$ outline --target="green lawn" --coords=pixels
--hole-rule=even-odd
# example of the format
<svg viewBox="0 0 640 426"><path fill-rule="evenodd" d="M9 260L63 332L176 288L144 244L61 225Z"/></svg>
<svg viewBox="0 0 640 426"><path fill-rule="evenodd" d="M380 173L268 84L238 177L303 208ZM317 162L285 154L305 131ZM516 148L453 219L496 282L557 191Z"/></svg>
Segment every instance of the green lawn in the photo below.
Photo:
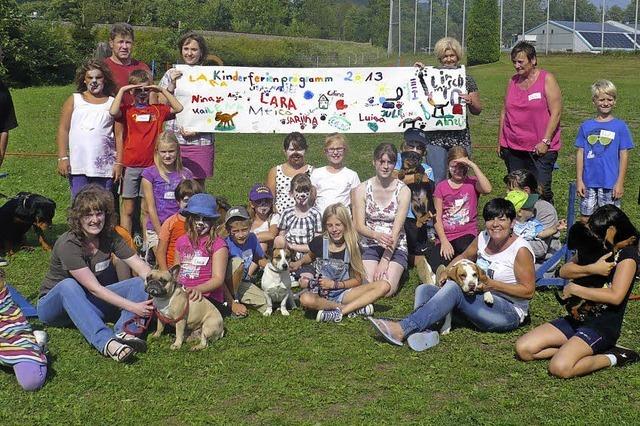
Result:
<svg viewBox="0 0 640 426"><path fill-rule="evenodd" d="M226 321L227 336L203 352L169 351L173 336L165 335L132 365L120 365L97 354L74 329L50 328L51 372L45 388L34 394L21 392L12 374L0 374L0 424L118 423L122 424L243 423L380 423L384 424L415 423L582 424L586 423L635 424L639 408L640 365L606 370L584 378L565 381L548 377L545 362L523 364L513 358L514 341L532 327L558 316L562 311L550 292L538 292L531 303L532 324L509 334L482 334L467 328L457 328L436 347L420 354L376 341L368 321L345 319L341 324L318 324L298 309L289 317L262 318L254 312L248 319ZM627 121L636 139L640 139L637 96L640 91L640 58L611 56L552 56L539 58L541 66L557 74L565 102L562 121L564 146L554 180L558 211L566 214L567 183L575 177L573 142L579 123L593 114L588 85L598 78L610 78L620 90L615 114ZM245 203L250 184L264 179L269 168L282 160L281 135L223 135L218 138L216 176L208 185L209 192L227 196L232 203ZM485 106L481 117L471 117L474 157L494 185L496 195L503 194L504 163L495 156L498 118L505 86L512 70L506 57L499 63L471 68ZM73 88L67 87L17 89L13 94L21 127L11 134L9 153L55 153L55 136L60 106ZM0 183L0 191L10 195L24 189L53 197L59 206L51 239L65 230L65 212L69 202L68 183L55 173L56 156L9 155L2 169L11 174ZM37 248L33 253L21 252L11 257L7 277L29 298L34 301L48 264L48 254ZM380 141L400 142L400 135L349 135L348 165L364 179L372 175L371 150ZM376 305L376 316L400 317L410 312L418 276L413 271L397 296ZM637 152L633 152L622 208L640 225L636 201L640 176ZM620 343L640 350L640 302L630 302ZM321 136L311 134L309 162L321 166ZM403 64L412 63L413 58L403 58Z"/></svg>

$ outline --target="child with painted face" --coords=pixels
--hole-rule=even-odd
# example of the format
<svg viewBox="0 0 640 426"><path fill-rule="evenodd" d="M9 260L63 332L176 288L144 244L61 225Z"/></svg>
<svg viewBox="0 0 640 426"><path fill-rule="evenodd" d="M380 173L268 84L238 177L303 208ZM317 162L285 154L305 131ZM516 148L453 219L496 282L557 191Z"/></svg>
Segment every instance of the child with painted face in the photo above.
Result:
<svg viewBox="0 0 640 426"><path fill-rule="evenodd" d="M116 160L116 147L113 130L114 118L108 113L114 100L113 95L115 87L109 70L102 61L92 59L87 61L78 68L75 81L77 89L75 93L66 100L62 108L57 136L58 158L58 173L69 180L72 198L88 183L95 183L108 190L112 188L114 177L114 164Z"/></svg>
<svg viewBox="0 0 640 426"><path fill-rule="evenodd" d="M229 315L231 312L229 308L233 302L233 298L224 285L225 274L228 258L228 248L224 240L217 235L216 226L219 215L215 197L205 193L192 195L185 208L180 213L186 217L185 225L186 234L177 239L175 250L175 263L180 265L178 281L188 291L192 300L198 300L202 297L209 299L223 315Z"/></svg>
<svg viewBox="0 0 640 426"><path fill-rule="evenodd" d="M251 189L249 193L249 214L251 218L251 232L255 234L264 253L271 252L273 246L273 242L278 233L278 226L280 219L280 215L274 212L273 195L270 189L264 184L257 183Z"/></svg>
<svg viewBox="0 0 640 426"><path fill-rule="evenodd" d="M316 320L320 322L340 322L345 314L352 318L358 315L371 316L375 310L372 303L381 298L390 290L388 281L379 281L363 284L366 274L358 244L358 236L353 226L349 209L339 203L328 206L325 210L322 219L323 234L315 237L309 242L309 252L305 254L301 260L291 264L291 269L297 269L302 265L314 262L315 272L319 278L315 281L304 277L300 279L300 286L309 290L301 293L300 302L304 309L318 311Z"/></svg>
<svg viewBox="0 0 640 426"><path fill-rule="evenodd" d="M147 247L153 249L157 259L158 237L161 231L161 227L165 220L179 211L179 206L175 196L175 191L180 182L185 179L193 179L193 175L189 169L183 167L180 155L180 148L174 133L164 132L157 137L154 152L154 165L143 170L141 183L147 216L146 235Z"/></svg>
<svg viewBox="0 0 640 426"><path fill-rule="evenodd" d="M336 203L341 203L347 207L351 206L351 191L357 187L360 183L360 179L357 173L344 165L344 161L347 150L346 138L342 135L337 133L332 133L325 138L324 150L327 160L327 166L315 169L311 174L310 178L312 183L316 189L317 196L316 201L316 206L322 214L329 205Z"/></svg>
<svg viewBox="0 0 640 426"><path fill-rule="evenodd" d="M283 143L284 153L287 159L287 162L270 169L267 178L267 186L275 196L275 211L282 214L285 209L295 206L295 201L290 192L291 181L293 177L299 174L305 174L309 177L313 171L313 166L306 164L305 155L308 145L304 136L298 132L292 132L286 136Z"/></svg>

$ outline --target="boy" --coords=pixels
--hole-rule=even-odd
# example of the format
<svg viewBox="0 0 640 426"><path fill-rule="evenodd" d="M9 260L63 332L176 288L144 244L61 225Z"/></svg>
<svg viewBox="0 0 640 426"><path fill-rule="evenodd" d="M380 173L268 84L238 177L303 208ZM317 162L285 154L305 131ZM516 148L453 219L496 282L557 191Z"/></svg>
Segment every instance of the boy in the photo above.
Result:
<svg viewBox="0 0 640 426"><path fill-rule="evenodd" d="M132 218L136 199L142 195L141 184L141 175L144 168L154 165L153 157L156 137L162 130L162 125L165 120L174 118L176 113L182 112L183 107L177 99L164 88L153 85L150 74L143 70L134 70L129 77L129 84L120 88L110 108L110 115L124 122L124 128L123 143L116 143L116 162L114 167L125 167L122 183L121 195L123 200L120 215L120 225L130 233L132 229ZM149 98L151 93L161 92L169 102L170 106L162 104L149 104ZM130 91L134 98L133 105L123 103L123 95Z"/></svg>
<svg viewBox="0 0 640 426"><path fill-rule="evenodd" d="M186 218L179 212L165 220L161 227L157 249L158 253L157 259L158 267L162 270L166 270L175 264L175 243L178 238L186 233L184 226ZM181 210L185 208L191 196L195 194L203 192L202 186L195 179L184 179L176 188L174 192L175 198L178 202Z"/></svg>
<svg viewBox="0 0 640 426"><path fill-rule="evenodd" d="M579 129L575 144L577 151L576 155L577 183L576 187L578 195L582 197L580 208L581 220L586 222L596 209L602 205L613 204L619 207L624 190L624 182L628 164L628 150L633 148L632 136L625 122L612 116L612 111L616 103L617 91L613 83L607 80L598 80L591 87L592 99L597 111L596 117L582 123Z"/></svg>
<svg viewBox="0 0 640 426"><path fill-rule="evenodd" d="M245 304L254 307L262 314L267 308L266 299L262 290L250 282L253 278L249 275L252 265L256 264L263 269L268 264L258 239L254 233L250 232L251 220L247 210L241 206L230 208L225 217L225 228L228 234L225 239L229 252L229 258L225 282L234 299L234 314L240 316L247 316L247 310Z"/></svg>

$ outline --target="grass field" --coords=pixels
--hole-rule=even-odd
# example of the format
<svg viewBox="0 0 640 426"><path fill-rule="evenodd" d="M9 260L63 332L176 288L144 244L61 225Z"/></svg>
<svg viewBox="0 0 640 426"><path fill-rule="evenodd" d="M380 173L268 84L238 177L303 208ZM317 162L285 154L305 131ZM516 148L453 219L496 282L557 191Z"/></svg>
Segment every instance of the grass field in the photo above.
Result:
<svg viewBox="0 0 640 426"><path fill-rule="evenodd" d="M97 354L75 329L49 328L51 361L49 380L42 390L33 394L22 392L11 374L0 374L0 424L175 424L192 423L359 424L363 423L504 424L637 424L640 365L608 369L583 378L565 381L548 377L546 362L524 363L514 360L514 340L531 328L562 313L550 292L538 292L531 303L531 324L508 334L479 333L468 328L457 328L436 347L421 354L376 341L368 322L358 319L335 324L318 324L299 310L286 319L278 314L266 319L253 312L248 319L226 321L227 336L201 353L168 350L173 337L166 334L132 365L120 365ZM553 181L559 214L566 213L567 183L575 177L573 142L579 123L593 114L588 85L598 78L610 78L618 86L619 98L615 114L627 121L637 142L640 138L640 109L638 105L640 58L611 56L541 56L540 66L555 73L562 89L564 105L562 121L564 145ZM63 101L73 91L71 87L27 88L13 91L20 127L11 133L10 152L2 168L11 175L0 183L0 191L10 195L24 189L54 197L59 207L50 239L65 231L65 211L69 203L68 183L55 173L56 157L25 155L33 152L54 154L58 114ZM207 184L210 192L227 196L232 203L245 203L249 186L264 179L269 168L282 160L280 135L221 135L217 144L216 177ZM499 63L471 68L485 106L482 115L471 120L474 157L494 185L495 195L503 194L504 163L495 156L498 118L507 79L513 72L506 57ZM49 255L38 248L32 252L20 252L12 257L6 271L12 283L34 302L48 263ZM373 174L370 158L373 146L382 141L400 142L400 135L349 135L348 165L366 179ZM418 276L413 271L397 296L376 305L376 316L401 317L410 312ZM640 225L636 201L640 172L637 152L633 152L622 206L636 224ZM640 350L640 302L629 303L620 343ZM310 135L309 163L322 165L321 136ZM412 63L413 58L403 58L403 64Z"/></svg>

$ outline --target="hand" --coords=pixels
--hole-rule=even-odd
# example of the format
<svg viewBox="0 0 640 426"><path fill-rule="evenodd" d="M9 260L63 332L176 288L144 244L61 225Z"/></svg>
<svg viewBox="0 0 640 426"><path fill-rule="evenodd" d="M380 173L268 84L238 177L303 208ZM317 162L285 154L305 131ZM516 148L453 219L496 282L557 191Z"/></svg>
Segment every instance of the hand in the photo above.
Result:
<svg viewBox="0 0 640 426"><path fill-rule="evenodd" d="M320 278L319 280L319 284L321 288L327 290L332 290L337 288L334 285L334 280L332 280L324 278Z"/></svg>
<svg viewBox="0 0 640 426"><path fill-rule="evenodd" d="M374 239L382 246L389 249L393 249L394 241L394 240L391 234L389 234L381 232L375 232L375 234Z"/></svg>
<svg viewBox="0 0 640 426"><path fill-rule="evenodd" d="M581 197L585 197L586 187L583 181L581 180L580 180L576 182L576 193Z"/></svg>
<svg viewBox="0 0 640 426"><path fill-rule="evenodd" d="M294 261L289 263L289 270L293 272L294 272L300 269L301 265L301 261Z"/></svg>
<svg viewBox="0 0 640 426"><path fill-rule="evenodd" d="M576 285L575 283L569 282L568 284L564 286L562 293L562 299L567 299L573 295L573 291Z"/></svg>
<svg viewBox="0 0 640 426"><path fill-rule="evenodd" d="M389 263L388 259L382 258L379 262L375 269L373 278L375 280L373 281L388 280L387 271Z"/></svg>
<svg viewBox="0 0 640 426"><path fill-rule="evenodd" d="M500 158L502 158L502 148L500 144L497 145L497 151L496 149L497 155Z"/></svg>
<svg viewBox="0 0 640 426"><path fill-rule="evenodd" d="M174 68L171 68L169 71L169 77L172 83L175 83L177 79L181 77L183 75L182 71L178 70Z"/></svg>
<svg viewBox="0 0 640 426"><path fill-rule="evenodd" d="M615 199L621 199L623 195L624 191L624 186L623 182L616 182L613 189L612 194L612 198Z"/></svg>
<svg viewBox="0 0 640 426"><path fill-rule="evenodd" d="M548 151L549 150L549 146L543 142L539 142L541 143L536 144L533 151L535 155L541 156L545 155Z"/></svg>
<svg viewBox="0 0 640 426"><path fill-rule="evenodd" d="M450 242L445 240L441 242L441 246L440 251L441 256L448 261L449 261L453 258L454 254L454 250Z"/></svg>
<svg viewBox="0 0 640 426"><path fill-rule="evenodd" d="M561 219L558 221L557 230L560 231L567 229L567 220L565 219Z"/></svg>
<svg viewBox="0 0 640 426"><path fill-rule="evenodd" d="M198 290L194 288L185 288L186 292L188 293L189 299L192 302L199 302L203 297L202 293Z"/></svg>
<svg viewBox="0 0 640 426"><path fill-rule="evenodd" d="M117 182L121 180L123 171L123 166L120 164L114 164L113 169L113 178L114 182Z"/></svg>
<svg viewBox="0 0 640 426"><path fill-rule="evenodd" d="M141 317L150 317L154 310L153 301L154 300L150 299L142 302L133 303L129 309L127 310Z"/></svg>
<svg viewBox="0 0 640 426"><path fill-rule="evenodd" d="M71 170L69 159L63 159L65 160L60 160L58 161L57 170L60 175L64 177L66 177L70 174Z"/></svg>
<svg viewBox="0 0 640 426"><path fill-rule="evenodd" d="M442 287L445 283L447 280L447 272L446 268L443 268L439 276L437 277L436 281L438 286Z"/></svg>
<svg viewBox="0 0 640 426"><path fill-rule="evenodd" d="M421 68L421 69L425 67L425 66L422 62L416 61L414 64L415 67Z"/></svg>
<svg viewBox="0 0 640 426"><path fill-rule="evenodd" d="M145 87L149 87L142 84L129 84L120 88L121 93L122 92L126 92L135 89Z"/></svg>
<svg viewBox="0 0 640 426"><path fill-rule="evenodd" d="M612 254L612 252L609 252L598 259L595 263L591 264L591 269L594 274L604 276L609 276L610 272L616 266L615 262L608 262L607 260Z"/></svg>
<svg viewBox="0 0 640 426"><path fill-rule="evenodd" d="M156 93L165 91L166 89L157 85L148 85L143 87L145 88L143 89L150 91L150 92L154 92Z"/></svg>
<svg viewBox="0 0 640 426"><path fill-rule="evenodd" d="M476 167L476 164L471 160L467 157L460 157L455 160L454 165L457 164L463 164L467 166L468 168L472 168Z"/></svg>
<svg viewBox="0 0 640 426"><path fill-rule="evenodd" d="M179 131L182 136L186 138L191 137L192 137L198 134L198 132L192 131L187 130L182 127L180 127Z"/></svg>
<svg viewBox="0 0 640 426"><path fill-rule="evenodd" d="M248 312L248 311L245 305L239 302L232 302L231 305L231 310L234 315L241 317L243 317L247 316Z"/></svg>
<svg viewBox="0 0 640 426"><path fill-rule="evenodd" d="M460 97L461 99L465 101L465 102L468 106L472 106L473 105L473 101L470 95L468 94L461 94Z"/></svg>

